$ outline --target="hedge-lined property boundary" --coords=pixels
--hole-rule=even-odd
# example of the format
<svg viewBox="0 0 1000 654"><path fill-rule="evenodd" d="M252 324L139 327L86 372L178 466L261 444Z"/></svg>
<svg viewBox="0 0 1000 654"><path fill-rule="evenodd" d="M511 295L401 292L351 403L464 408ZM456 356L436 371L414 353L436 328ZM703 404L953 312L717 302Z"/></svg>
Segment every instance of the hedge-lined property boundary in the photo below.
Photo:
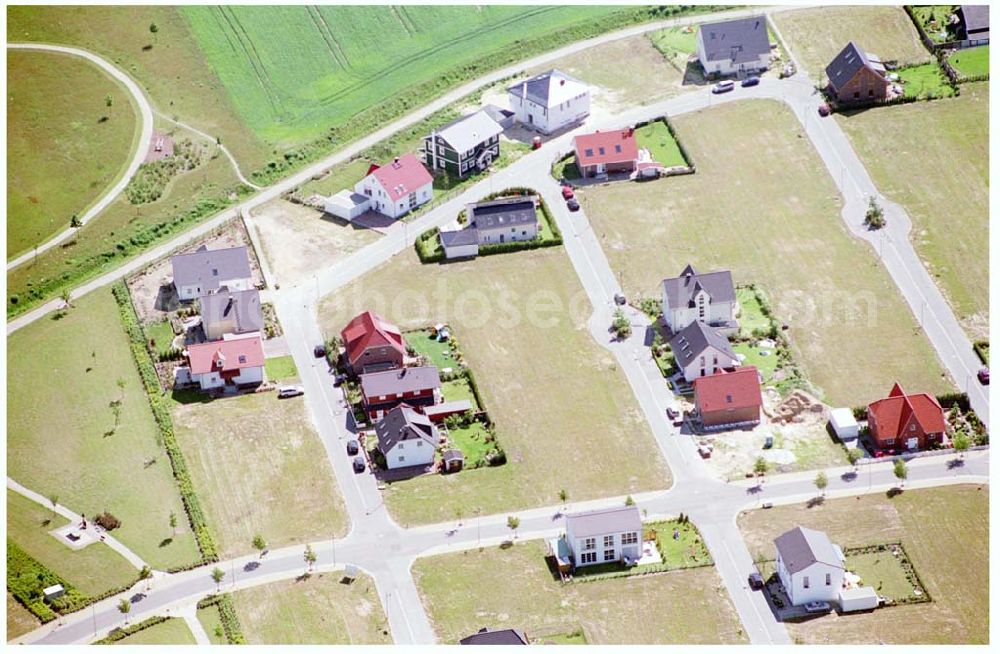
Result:
<svg viewBox="0 0 1000 654"><path fill-rule="evenodd" d="M894 600L893 605L926 603L933 601L915 568L912 564L901 542L892 542L890 543L882 543L865 546L844 548L843 552L846 558L852 555L867 554L881 552L892 552L895 548L898 552L897 561L903 569L907 579L914 587L920 590L920 595Z"/></svg>
<svg viewBox="0 0 1000 654"><path fill-rule="evenodd" d="M989 341L984 340L980 340L973 343L973 348L979 358L984 365L989 365L988 356Z"/></svg>
<svg viewBox="0 0 1000 654"><path fill-rule="evenodd" d="M144 387L161 438L170 462L193 533L202 556L202 561L186 566L171 568L172 572L191 568L199 565L218 561L218 554L215 542L209 530L204 512L197 497L187 464L174 433L169 407L161 391L159 379L127 287L123 281L118 281L111 289L119 308L120 316L130 343L130 347Z"/></svg>
<svg viewBox="0 0 1000 654"><path fill-rule="evenodd" d="M669 133L676 144L680 153L684 160L687 166L687 170L679 171L669 174L666 176L688 174L692 174L696 172L696 167L692 158L684 145L676 133L675 129L666 115L643 121L635 124L634 129L637 130L652 123L661 122L665 125Z"/></svg>
<svg viewBox="0 0 1000 654"><path fill-rule="evenodd" d="M196 606L201 609L216 605L219 612L222 625L228 644L246 644L241 624L229 593L223 593L209 596L199 601Z"/></svg>
<svg viewBox="0 0 1000 654"><path fill-rule="evenodd" d="M95 645L109 645L117 642L129 636L164 622L171 619L165 616L154 616L133 625L126 627L117 627L111 630L106 637L93 643Z"/></svg>

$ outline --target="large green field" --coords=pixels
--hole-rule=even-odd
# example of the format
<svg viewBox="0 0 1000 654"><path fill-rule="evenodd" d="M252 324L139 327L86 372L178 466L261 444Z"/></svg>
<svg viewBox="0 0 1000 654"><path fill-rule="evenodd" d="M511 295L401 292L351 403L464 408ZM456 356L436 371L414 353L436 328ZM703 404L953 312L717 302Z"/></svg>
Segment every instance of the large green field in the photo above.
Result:
<svg viewBox="0 0 1000 654"><path fill-rule="evenodd" d="M157 442L158 434L115 304L109 291L98 291L83 297L61 320L49 316L14 333L8 338L7 451L7 474L23 485L48 497L54 493L66 507L89 516L108 510L123 523L114 535L157 570L187 564L200 558L192 532L187 527L184 512L168 458ZM111 434L115 419L109 403L122 400L120 424ZM180 517L180 529L173 535L168 522L171 512ZM124 389L118 388L118 379L124 381Z"/></svg>
<svg viewBox="0 0 1000 654"><path fill-rule="evenodd" d="M837 118L881 192L904 207L913 222L911 237L923 261L942 288L970 336L978 340L989 337L989 83L963 84L960 97L861 112L848 116L838 113ZM942 162L947 161L947 174L942 174Z"/></svg>
<svg viewBox="0 0 1000 654"><path fill-rule="evenodd" d="M672 178L669 184L608 185L583 188L578 194L611 265L629 296L656 297L662 278L678 274L689 262L699 270L731 269L736 283L759 283L771 299L776 317L788 323L794 358L827 402L837 405L858 406L885 394L898 379L905 387L938 393L953 390L933 349L870 246L851 237L840 216L842 202L832 179L789 109L775 101L746 101L670 118L678 137L699 167L697 174ZM844 371L843 361L852 361L850 373Z"/></svg>
<svg viewBox="0 0 1000 654"><path fill-rule="evenodd" d="M75 56L48 52L9 50L7 62L7 136L7 190L7 256L13 257L40 243L69 225L73 214L80 215L123 174L138 136L138 123L132 98L124 88L92 63Z"/></svg>

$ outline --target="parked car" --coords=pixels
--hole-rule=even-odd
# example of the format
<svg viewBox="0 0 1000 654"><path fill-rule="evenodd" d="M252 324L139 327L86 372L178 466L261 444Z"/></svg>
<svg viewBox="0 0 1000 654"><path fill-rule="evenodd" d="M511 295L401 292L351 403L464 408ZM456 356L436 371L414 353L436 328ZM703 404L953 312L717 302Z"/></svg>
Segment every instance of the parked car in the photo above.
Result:
<svg viewBox="0 0 1000 654"><path fill-rule="evenodd" d="M357 440L352 439L348 441L346 446L348 455L355 456L353 455L358 455L360 447Z"/></svg>
<svg viewBox="0 0 1000 654"><path fill-rule="evenodd" d="M614 301L616 305L623 306L625 305L627 301L624 295L620 293L616 293L614 297Z"/></svg>
<svg viewBox="0 0 1000 654"><path fill-rule="evenodd" d="M326 346L321 344L314 347L313 353L315 358L321 358L326 356L327 351Z"/></svg>
<svg viewBox="0 0 1000 654"><path fill-rule="evenodd" d="M760 78L757 76L751 76L741 81L741 87L752 87L758 85L760 82Z"/></svg>
<svg viewBox="0 0 1000 654"><path fill-rule="evenodd" d="M771 449L773 446L774 441L773 440L773 436L769 435L765 438L764 446L763 444L763 449Z"/></svg>
<svg viewBox="0 0 1000 654"><path fill-rule="evenodd" d="M719 82L712 87L712 94L719 94L731 91L735 88L734 81L729 80Z"/></svg>
<svg viewBox="0 0 1000 654"><path fill-rule="evenodd" d="M701 457L705 459L711 458L711 453L712 453L711 449L703 445L698 447L698 452Z"/></svg>
<svg viewBox="0 0 1000 654"><path fill-rule="evenodd" d="M365 471L366 467L365 461L363 456L358 455L354 457L353 462L353 468L356 473L360 473Z"/></svg>
<svg viewBox="0 0 1000 654"><path fill-rule="evenodd" d="M679 416L679 412L671 407L666 408L666 414L672 421L676 420Z"/></svg>
<svg viewBox="0 0 1000 654"><path fill-rule="evenodd" d="M829 116L830 112L830 108L828 104L824 103L819 105L818 110L819 115L823 117Z"/></svg>
<svg viewBox="0 0 1000 654"><path fill-rule="evenodd" d="M570 198L567 202L567 206L570 211L575 212L579 210L580 206L578 202L575 198Z"/></svg>
<svg viewBox="0 0 1000 654"><path fill-rule="evenodd" d="M751 589L756 590L760 590L764 588L764 581L762 576L759 572L754 572L750 573L748 577L748 583Z"/></svg>
<svg viewBox="0 0 1000 654"><path fill-rule="evenodd" d="M831 609L829 602L816 601L809 602L804 605L805 610L810 613L828 613Z"/></svg>
<svg viewBox="0 0 1000 654"><path fill-rule="evenodd" d="M989 385L989 369L986 367L981 367L977 373L977 377L981 384L985 385Z"/></svg>
<svg viewBox="0 0 1000 654"><path fill-rule="evenodd" d="M280 399L293 397L303 395L305 390L300 386L282 386L278 388L278 398Z"/></svg>
<svg viewBox="0 0 1000 654"><path fill-rule="evenodd" d="M574 198L574 192L572 188L569 184L564 184L561 188L562 195L564 199L568 200Z"/></svg>
<svg viewBox="0 0 1000 654"><path fill-rule="evenodd" d="M765 509L769 509L773 508L773 503L771 502L766 502L762 503L762 508Z"/></svg>

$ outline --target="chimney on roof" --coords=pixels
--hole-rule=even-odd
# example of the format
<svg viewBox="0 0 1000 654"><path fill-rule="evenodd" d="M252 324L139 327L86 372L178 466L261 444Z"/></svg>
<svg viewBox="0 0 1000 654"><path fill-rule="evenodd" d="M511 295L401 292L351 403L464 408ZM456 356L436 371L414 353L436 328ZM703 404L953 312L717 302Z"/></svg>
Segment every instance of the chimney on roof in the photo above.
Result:
<svg viewBox="0 0 1000 654"><path fill-rule="evenodd" d="M565 83L565 79L561 79L560 82L560 86L563 86Z"/></svg>

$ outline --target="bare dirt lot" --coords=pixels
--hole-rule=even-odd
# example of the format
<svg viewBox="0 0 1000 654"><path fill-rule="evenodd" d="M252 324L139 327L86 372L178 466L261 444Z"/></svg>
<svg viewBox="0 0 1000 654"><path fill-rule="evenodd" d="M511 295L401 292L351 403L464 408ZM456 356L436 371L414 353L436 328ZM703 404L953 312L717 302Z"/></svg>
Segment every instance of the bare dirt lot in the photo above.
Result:
<svg viewBox="0 0 1000 654"><path fill-rule="evenodd" d="M377 240L381 235L373 230L358 228L308 207L281 200L275 200L255 210L251 215L253 224L259 234L264 256L273 273L280 283L293 283L308 277L316 270L329 266L334 262Z"/></svg>

